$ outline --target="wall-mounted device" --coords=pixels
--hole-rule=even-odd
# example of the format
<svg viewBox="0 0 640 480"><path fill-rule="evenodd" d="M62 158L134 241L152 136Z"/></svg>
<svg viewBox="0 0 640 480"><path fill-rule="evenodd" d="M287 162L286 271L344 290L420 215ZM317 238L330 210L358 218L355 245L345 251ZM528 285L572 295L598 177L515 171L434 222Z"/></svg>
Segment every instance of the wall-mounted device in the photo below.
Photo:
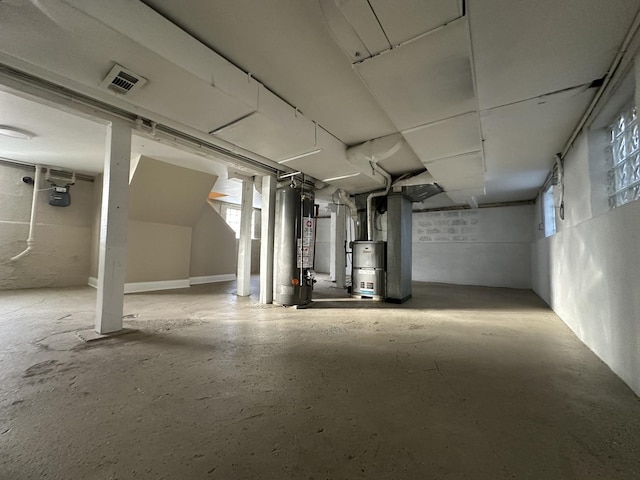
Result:
<svg viewBox="0 0 640 480"><path fill-rule="evenodd" d="M52 177L50 169L47 169L45 178L51 185L49 197L49 205L59 207L66 207L71 204L70 187L75 184L75 173L71 175L71 180L67 179L57 178Z"/></svg>
<svg viewBox="0 0 640 480"><path fill-rule="evenodd" d="M49 201L49 205L53 206L64 207L69 206L71 202L70 192L69 194L70 187L69 185L63 186L58 186L54 184L50 190Z"/></svg>

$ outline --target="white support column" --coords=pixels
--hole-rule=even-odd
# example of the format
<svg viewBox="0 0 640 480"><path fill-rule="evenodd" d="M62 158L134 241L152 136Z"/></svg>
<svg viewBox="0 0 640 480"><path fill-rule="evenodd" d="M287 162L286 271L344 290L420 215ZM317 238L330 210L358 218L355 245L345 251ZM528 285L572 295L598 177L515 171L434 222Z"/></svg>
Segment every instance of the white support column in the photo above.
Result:
<svg viewBox="0 0 640 480"><path fill-rule="evenodd" d="M330 280L336 282L336 287L340 288L344 288L346 283L346 264L344 246L346 230L345 214L346 210L344 205L335 205L335 211L331 212L331 226L330 259L331 263L330 268Z"/></svg>
<svg viewBox="0 0 640 480"><path fill-rule="evenodd" d="M99 267L97 283L97 296L95 330L101 334L113 333L122 330L123 303L126 266L127 216L131 145L131 129L127 124L114 121L107 128L103 182L99 252Z"/></svg>
<svg viewBox="0 0 640 480"><path fill-rule="evenodd" d="M329 255L330 253L329 266L329 280L335 283L336 279L336 248L337 234L336 230L337 224L337 205L329 205L333 209L330 213L330 247Z"/></svg>
<svg viewBox="0 0 640 480"><path fill-rule="evenodd" d="M273 303L274 257L275 208L277 180L274 176L263 176L262 182L261 239L260 262L260 295L259 300L261 304L269 304Z"/></svg>
<svg viewBox="0 0 640 480"><path fill-rule="evenodd" d="M253 182L247 180L243 180L242 194L240 234L238 252L237 279L237 296L250 296L251 262L252 233L251 229L253 205Z"/></svg>

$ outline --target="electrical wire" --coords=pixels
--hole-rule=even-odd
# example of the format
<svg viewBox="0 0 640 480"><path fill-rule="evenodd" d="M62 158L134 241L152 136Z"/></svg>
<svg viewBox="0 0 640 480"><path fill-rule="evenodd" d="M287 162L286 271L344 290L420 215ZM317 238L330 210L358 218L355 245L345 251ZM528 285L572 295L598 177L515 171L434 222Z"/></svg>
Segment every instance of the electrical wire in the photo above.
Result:
<svg viewBox="0 0 640 480"><path fill-rule="evenodd" d="M558 209L558 214L561 220L564 220L565 216L564 195L564 171L563 162L560 154L556 154L555 158L557 171L557 183L560 188L560 203Z"/></svg>

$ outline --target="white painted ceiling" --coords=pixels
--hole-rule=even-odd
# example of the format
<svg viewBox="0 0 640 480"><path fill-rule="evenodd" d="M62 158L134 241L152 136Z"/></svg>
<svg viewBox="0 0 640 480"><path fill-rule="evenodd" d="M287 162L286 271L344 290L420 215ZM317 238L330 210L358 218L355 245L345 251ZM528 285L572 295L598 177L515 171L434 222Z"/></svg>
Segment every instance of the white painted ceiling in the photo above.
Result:
<svg viewBox="0 0 640 480"><path fill-rule="evenodd" d="M397 155L380 162L393 175L428 170L447 192L447 199L426 200L424 207L464 203L473 195L479 203L532 199L548 173L554 154L560 151L597 90L588 86L606 74L640 6L640 0L538 0L532 3L509 0L275 0L193 0L188 3L160 0L131 1L69 0L7 0L0 3L0 62L202 138L211 135L354 193L381 188L380 178L363 166L348 161L348 148L379 137L401 134L406 142ZM39 137L29 142L30 148L0 143L0 156L19 156L91 173L90 159L97 150L91 138L93 126L75 125L73 139L48 146ZM117 97L98 86L115 62L144 76L149 83L130 97ZM32 107L16 108L3 95L0 122L42 132L62 127L47 125L47 115L28 115ZM174 150L173 162L183 162L181 155L197 157L202 170L211 159ZM74 146L82 146L84 154L74 153Z"/></svg>
<svg viewBox="0 0 640 480"><path fill-rule="evenodd" d="M62 167L78 173L96 174L102 171L104 159L104 148L106 137L106 125L90 121L85 118L37 103L0 90L0 125L8 125L28 131L36 135L31 140L17 139L0 135L0 157L31 164L39 163L44 165Z"/></svg>
<svg viewBox="0 0 640 480"><path fill-rule="evenodd" d="M0 90L0 125L9 125L29 131L36 136L29 140L12 138L0 135L0 158L11 160L26 164L39 164L46 167L61 168L71 173L80 173L93 176L100 174L103 170L105 151L106 128L104 124L96 122L84 117ZM241 203L241 181L228 178L228 169L222 160L216 161L207 156L199 155L134 132L132 136L131 160L143 156L147 156L166 163L216 175L218 178L213 190L226 194L219 200L233 203ZM260 196L257 192L254 196L254 206L260 208Z"/></svg>

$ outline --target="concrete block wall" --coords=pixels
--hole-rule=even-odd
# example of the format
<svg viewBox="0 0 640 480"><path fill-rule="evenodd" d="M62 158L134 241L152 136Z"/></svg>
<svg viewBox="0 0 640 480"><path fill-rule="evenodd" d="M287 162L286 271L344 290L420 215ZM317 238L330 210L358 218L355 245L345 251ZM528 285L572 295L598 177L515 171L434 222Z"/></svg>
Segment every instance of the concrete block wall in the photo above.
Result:
<svg viewBox="0 0 640 480"><path fill-rule="evenodd" d="M479 209L413 213L412 250L412 277L414 281L517 288L531 288L531 243L534 239L533 231L534 205ZM326 273L330 271L330 218L319 218L316 243L316 271Z"/></svg>
<svg viewBox="0 0 640 480"><path fill-rule="evenodd" d="M22 176L34 176L34 169L24 169L20 167L0 164L0 182L2 186L0 193L0 282L0 290L8 289L73 286L78 285L86 285L91 263L91 242L96 186L94 182L79 180L71 188L71 205L67 207L55 207L48 204L49 191L40 191L37 209L35 236L35 246L32 253L15 262L8 260L25 249L28 236L33 187L22 182ZM42 182L39 189L46 189L49 185L42 174Z"/></svg>
<svg viewBox="0 0 640 480"><path fill-rule="evenodd" d="M640 396L640 297L637 290L640 283L640 200L610 210L606 202L606 181L600 173L599 165L606 165L602 147L597 147L598 154L594 156L593 136L602 132L593 131L580 137L565 160L565 219L557 221L557 234L546 238L539 229L532 245L532 287L588 347L592 350ZM540 207L535 209L535 224L541 223Z"/></svg>
<svg viewBox="0 0 640 480"><path fill-rule="evenodd" d="M531 251L530 246L533 239L533 227L534 205L417 213L413 213L413 280L444 283L501 287L518 288L531 288Z"/></svg>

